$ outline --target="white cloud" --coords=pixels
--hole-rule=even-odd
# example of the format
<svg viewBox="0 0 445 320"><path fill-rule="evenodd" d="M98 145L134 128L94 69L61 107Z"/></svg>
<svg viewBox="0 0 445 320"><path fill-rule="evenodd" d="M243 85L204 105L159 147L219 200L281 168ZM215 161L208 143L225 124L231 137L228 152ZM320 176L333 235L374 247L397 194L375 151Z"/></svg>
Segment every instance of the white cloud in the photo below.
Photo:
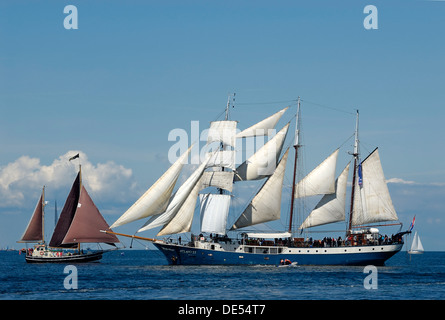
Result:
<svg viewBox="0 0 445 320"><path fill-rule="evenodd" d="M391 178L386 180L387 183L398 184L411 185L428 186L432 186L441 187L445 186L445 183L441 182L437 182L421 183L413 181L401 179L402 178Z"/></svg>
<svg viewBox="0 0 445 320"><path fill-rule="evenodd" d="M413 181L409 181L399 178L391 178L386 180L387 183L402 184L417 184Z"/></svg>
<svg viewBox="0 0 445 320"><path fill-rule="evenodd" d="M49 165L42 165L40 159L27 156L23 156L1 168L0 166L0 199L1 197L0 207L24 207L31 198L32 202L36 201L35 197L36 191L39 193L44 184L54 191L71 185L78 169L79 160L68 161L70 157L79 153L82 166L82 171L83 183L91 195L103 201L109 200L115 203L122 203L126 202L129 193L134 191L136 186L131 169L128 169L111 161L94 164L89 161L87 155L80 151L69 151L56 159Z"/></svg>

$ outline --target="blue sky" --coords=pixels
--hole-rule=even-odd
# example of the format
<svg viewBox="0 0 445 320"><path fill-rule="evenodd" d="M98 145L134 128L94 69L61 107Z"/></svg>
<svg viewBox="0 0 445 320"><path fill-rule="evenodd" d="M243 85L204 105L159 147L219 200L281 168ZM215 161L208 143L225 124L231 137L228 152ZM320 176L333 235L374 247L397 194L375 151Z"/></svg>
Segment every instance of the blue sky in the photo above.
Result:
<svg viewBox="0 0 445 320"><path fill-rule="evenodd" d="M445 170L443 166L445 129L445 50L443 17L445 13L445 1L119 1L1 1L0 6L0 247L15 246L35 205L42 183L47 184L48 211L52 211L55 198L60 209L75 174L75 164L65 164L64 160L72 150L84 153L85 179L91 181L90 192L109 223L114 222L169 165L167 154L173 142L167 140L169 132L176 128L190 129L190 121L199 120L202 129L223 110L229 93L236 92L236 107L231 114L244 128L286 106L287 102L300 96L303 100L305 167L309 170L347 139L354 131L354 109L360 109L360 135L364 152L379 147L384 169L399 217L406 227L416 213L417 229L427 250L445 250ZM78 8L78 30L65 30L63 8L70 3ZM378 30L365 30L363 8L370 3L378 8ZM350 140L341 154L340 172L349 159ZM140 224L120 231L134 232ZM286 121L296 112L294 106Z"/></svg>

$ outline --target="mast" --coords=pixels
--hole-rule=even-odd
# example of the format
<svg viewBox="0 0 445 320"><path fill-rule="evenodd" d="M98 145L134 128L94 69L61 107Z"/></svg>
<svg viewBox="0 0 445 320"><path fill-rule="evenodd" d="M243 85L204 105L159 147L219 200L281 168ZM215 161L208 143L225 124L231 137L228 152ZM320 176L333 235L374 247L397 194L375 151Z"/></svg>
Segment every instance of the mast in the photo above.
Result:
<svg viewBox="0 0 445 320"><path fill-rule="evenodd" d="M228 121L229 119L229 112L230 106L234 107L234 105L235 97L236 93L232 93L234 94L232 95L229 94L226 107L225 114L225 121ZM225 149L224 144L221 140L220 146L220 150L223 151ZM222 188L218 188L219 194L224 194L224 192ZM224 167L221 167L221 171L225 171Z"/></svg>
<svg viewBox="0 0 445 320"><path fill-rule="evenodd" d="M54 224L56 227L58 218L57 213L57 202L55 199L55 211Z"/></svg>
<svg viewBox="0 0 445 320"><path fill-rule="evenodd" d="M44 215L45 209L45 186L43 186L42 193L42 238L43 242L45 242L44 229L44 219L45 213Z"/></svg>
<svg viewBox="0 0 445 320"><path fill-rule="evenodd" d="M292 234L292 227L294 208L295 193L296 181L296 174L297 164L298 154L298 150L300 146L299 141L299 132L300 110L300 97L298 97L297 108L296 122L295 141L294 140L295 157L294 162L293 179L292 187L291 204L289 222L289 227L288 232Z"/></svg>
<svg viewBox="0 0 445 320"><path fill-rule="evenodd" d="M356 123L355 136L354 149L352 154L354 158L353 177L352 183L351 200L350 207L349 220L347 233L349 234L351 233L352 225L353 205L354 201L355 187L356 175L357 169L357 165L359 154L359 140L358 136L359 116L359 110L356 110Z"/></svg>

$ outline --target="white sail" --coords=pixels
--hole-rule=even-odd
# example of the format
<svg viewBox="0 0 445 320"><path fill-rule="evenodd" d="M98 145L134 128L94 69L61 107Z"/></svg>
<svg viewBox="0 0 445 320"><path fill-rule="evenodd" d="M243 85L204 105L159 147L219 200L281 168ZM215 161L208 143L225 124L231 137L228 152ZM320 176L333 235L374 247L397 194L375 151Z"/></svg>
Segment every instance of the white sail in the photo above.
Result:
<svg viewBox="0 0 445 320"><path fill-rule="evenodd" d="M231 199L231 195L219 194L199 194L200 201L201 217L201 232L205 232L217 234L226 234L226 227L229 210Z"/></svg>
<svg viewBox="0 0 445 320"><path fill-rule="evenodd" d="M222 142L226 146L230 146L235 148L235 142L237 121L231 121L226 120L222 121L212 121L208 133L207 140L207 144L214 142Z"/></svg>
<svg viewBox="0 0 445 320"><path fill-rule="evenodd" d="M273 174L280 156L290 123L288 123L271 139L254 154L237 168L234 180L235 181L255 180L262 179Z"/></svg>
<svg viewBox="0 0 445 320"><path fill-rule="evenodd" d="M339 149L337 149L327 158L318 166L313 170L299 182L295 185L295 198L299 198L317 195L331 194L335 192L335 172L336 164L338 156Z"/></svg>
<svg viewBox="0 0 445 320"><path fill-rule="evenodd" d="M187 151L178 158L175 162L151 187L109 228L113 228L144 218L164 212L167 206L177 180L189 154L194 145L192 145Z"/></svg>
<svg viewBox="0 0 445 320"><path fill-rule="evenodd" d="M246 129L236 135L236 138L253 137L253 136L268 135L269 130L273 129L284 113L289 107L287 107L283 109L265 119Z"/></svg>
<svg viewBox="0 0 445 320"><path fill-rule="evenodd" d="M171 198L170 202L169 202L165 212L154 216L145 223L137 232L145 231L146 230L161 226L163 226L172 220L175 215L177 214L188 197L197 184L200 183L200 179L202 175L207 163L203 162L193 173L181 186Z"/></svg>
<svg viewBox="0 0 445 320"><path fill-rule="evenodd" d="M346 193L347 182L350 164L348 164L336 181L335 193L331 194L325 194L313 210L300 227L299 229L303 229L312 227L341 221L345 221L345 215Z"/></svg>
<svg viewBox="0 0 445 320"><path fill-rule="evenodd" d="M369 223L388 221L394 221L398 220L389 192L384 175L379 156L378 149L375 149L361 164L361 174L359 171L358 179L356 179L354 199L354 211L352 217L352 225L361 225Z"/></svg>
<svg viewBox="0 0 445 320"><path fill-rule="evenodd" d="M157 235L158 236L173 234L183 233L191 231L191 227L192 223L197 200L199 190L201 189L200 183L198 182L188 196L180 208L175 216L171 219L169 223L164 226Z"/></svg>
<svg viewBox="0 0 445 320"><path fill-rule="evenodd" d="M217 150L212 152L208 152L206 155L207 167L225 167L229 168L233 170L235 169L235 151L233 150Z"/></svg>
<svg viewBox="0 0 445 320"><path fill-rule="evenodd" d="M288 156L289 149L286 150L273 175L269 177L257 194L232 227L231 230L233 230L261 223L276 220L280 218L282 188L285 169Z"/></svg>
<svg viewBox="0 0 445 320"><path fill-rule="evenodd" d="M208 187L216 187L222 189L224 189L230 192L232 192L233 188L233 183L234 173L232 170L231 172L227 171L207 171L209 172L204 172L204 173L201 179L202 184L201 189L204 189Z"/></svg>
<svg viewBox="0 0 445 320"><path fill-rule="evenodd" d="M411 253L422 253L424 250L423 246L418 235L417 231L416 231L414 236L410 251L408 252Z"/></svg>

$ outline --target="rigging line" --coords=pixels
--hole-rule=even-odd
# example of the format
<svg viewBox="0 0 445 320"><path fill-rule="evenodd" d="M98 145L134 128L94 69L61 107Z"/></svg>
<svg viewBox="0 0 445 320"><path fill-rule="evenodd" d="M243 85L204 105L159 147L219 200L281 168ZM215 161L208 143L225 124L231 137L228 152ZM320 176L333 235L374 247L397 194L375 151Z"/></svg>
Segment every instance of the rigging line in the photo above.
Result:
<svg viewBox="0 0 445 320"><path fill-rule="evenodd" d="M339 112L346 113L346 114L355 115L355 113L353 112L347 111L342 109L329 106L321 104L314 102L309 101L305 99L301 99L301 101L306 103L314 105L320 107L332 110Z"/></svg>
<svg viewBox="0 0 445 320"><path fill-rule="evenodd" d="M354 133L350 136L338 147L339 149L343 147L351 138L355 136L355 133Z"/></svg>
<svg viewBox="0 0 445 320"><path fill-rule="evenodd" d="M259 105L276 104L287 103L291 103L295 104L297 101L297 99L293 99L293 100L280 101L262 102L246 102L242 103L238 102L236 104L237 106L242 105L246 106L251 105Z"/></svg>

